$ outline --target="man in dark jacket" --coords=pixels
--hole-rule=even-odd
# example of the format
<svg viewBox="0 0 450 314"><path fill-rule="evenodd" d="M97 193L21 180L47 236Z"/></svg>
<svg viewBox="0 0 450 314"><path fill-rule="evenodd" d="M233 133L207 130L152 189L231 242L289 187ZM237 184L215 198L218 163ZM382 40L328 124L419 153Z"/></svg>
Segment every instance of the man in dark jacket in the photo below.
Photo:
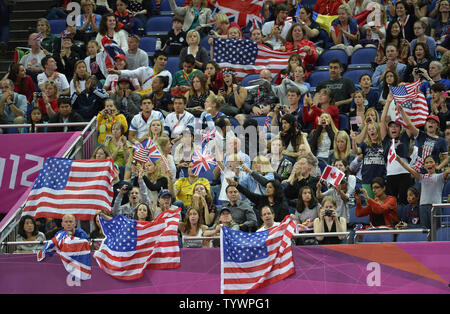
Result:
<svg viewBox="0 0 450 314"><path fill-rule="evenodd" d="M77 113L72 110L71 100L69 96L60 96L58 100L58 104L59 112L55 115L49 120L49 124L54 123L59 123L80 122L84 122L83 118ZM57 127L53 127L49 126L48 130L51 132L67 132L82 131L84 128L84 126L73 126Z"/></svg>

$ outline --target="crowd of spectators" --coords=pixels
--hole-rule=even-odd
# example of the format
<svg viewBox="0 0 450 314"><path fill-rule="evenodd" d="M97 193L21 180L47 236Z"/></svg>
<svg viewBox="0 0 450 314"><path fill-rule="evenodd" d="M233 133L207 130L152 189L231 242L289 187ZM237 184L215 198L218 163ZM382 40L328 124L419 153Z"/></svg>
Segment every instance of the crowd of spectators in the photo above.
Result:
<svg viewBox="0 0 450 314"><path fill-rule="evenodd" d="M62 0L45 18L39 19L28 43L31 48L1 81L0 123L48 123L46 128L31 128L30 132L58 132L80 130L79 126L52 128L50 123L89 121L96 116L99 149L91 158L112 158L119 170L111 214L142 220L152 220L162 211L174 206L183 208L180 229L185 247L215 246L214 242L189 240L189 236L216 235L222 225L248 232L270 228L290 214L305 231L345 231L350 226L351 212L358 216L370 216L370 227L402 228L416 226L431 228L430 204L442 202L442 192L449 173L448 148L450 141L449 104L449 1L388 1L386 7L379 5L381 15L380 24L370 21L360 28L352 16L361 12L371 1L318 0L314 8L303 6L296 17L297 1L264 1L262 27L249 30L229 21L226 15L218 13L211 19L211 8L216 1L192 0L179 7L174 0L169 0L173 13L173 29L163 38L162 47L149 60L139 47L140 36L136 20L144 21L159 13L160 2L129 0L105 1L81 0L83 14L77 27L69 26L59 39L51 34L48 20L67 16ZM211 52L199 45L201 38L208 36L252 40L276 50L292 52L285 69L278 73L266 69L260 72L260 79L249 87L241 84L232 68L220 68ZM321 53L327 50L343 49L350 59L355 50L373 46L378 52L371 65L373 75L363 74L357 83L343 76L346 66L336 58L328 62L329 78L312 87L308 80ZM429 112L425 125L417 128L399 104L395 102L388 86L398 86L422 80L420 88L427 100ZM201 135L213 129L216 137L207 144L219 164L209 177L194 174L192 155L201 145ZM133 159L133 145L146 144L151 139L163 154L159 161L142 164ZM320 25L314 21L313 12L338 16L330 28L329 48L319 41ZM104 37L115 40L125 53L116 57L109 69L102 55ZM333 165L345 173L345 178L337 187L319 181L325 165ZM242 136L237 127L253 127L267 116L272 124L261 134ZM43 219L34 224L47 238L62 226L60 221ZM173 73L166 69L168 56L179 56L179 70ZM25 239L39 238L26 220L21 235ZM386 160L393 139L395 143L397 158L392 164ZM341 239L317 238L318 243L338 243ZM348 119L348 125L341 124L343 118ZM96 228L95 237L102 235Z"/></svg>

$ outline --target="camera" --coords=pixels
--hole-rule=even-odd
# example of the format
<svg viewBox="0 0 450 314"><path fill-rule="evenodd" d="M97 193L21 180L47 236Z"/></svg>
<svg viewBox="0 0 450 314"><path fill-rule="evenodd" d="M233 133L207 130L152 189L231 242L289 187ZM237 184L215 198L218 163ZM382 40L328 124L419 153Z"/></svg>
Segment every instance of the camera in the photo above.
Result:
<svg viewBox="0 0 450 314"><path fill-rule="evenodd" d="M109 109L107 109L106 112L107 114L111 114L113 112Z"/></svg>
<svg viewBox="0 0 450 314"><path fill-rule="evenodd" d="M327 216L331 217L333 215L333 211L331 210L325 210L325 211L324 215Z"/></svg>
<svg viewBox="0 0 450 314"><path fill-rule="evenodd" d="M42 92L37 92L36 95L37 98L42 98L42 94L43 96Z"/></svg>

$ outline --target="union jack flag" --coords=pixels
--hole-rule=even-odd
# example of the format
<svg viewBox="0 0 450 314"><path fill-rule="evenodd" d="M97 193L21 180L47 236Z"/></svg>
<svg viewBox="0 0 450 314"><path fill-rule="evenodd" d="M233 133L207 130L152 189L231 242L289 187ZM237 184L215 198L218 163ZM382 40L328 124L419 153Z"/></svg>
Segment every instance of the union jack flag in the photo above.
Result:
<svg viewBox="0 0 450 314"><path fill-rule="evenodd" d="M90 245L88 240L75 237L68 234L66 230L57 234L45 244L41 251L37 252L37 260L42 261L47 256L52 256L56 252L58 253L64 266L68 273L77 279L82 280L86 280L91 278L91 268Z"/></svg>
<svg viewBox="0 0 450 314"><path fill-rule="evenodd" d="M118 43L106 36L104 36L101 40L102 45L106 54L104 54L105 64L107 69L115 68L114 67L114 58L119 55L121 55L125 56L125 52L122 49L118 44Z"/></svg>
<svg viewBox="0 0 450 314"><path fill-rule="evenodd" d="M217 165L217 163L214 159L214 157L210 152L206 146L201 152L198 148L193 154L192 157L193 167L192 165L192 170L195 176L199 176L201 173L209 171L212 167Z"/></svg>
<svg viewBox="0 0 450 314"><path fill-rule="evenodd" d="M262 0L249 0L245 1L239 0L217 0L214 8L212 12L211 17L218 13L223 13L227 15L230 21L236 22L241 28L246 26L250 23L254 26L256 25L261 26L263 22L263 18L261 14L262 8L264 1Z"/></svg>
<svg viewBox="0 0 450 314"><path fill-rule="evenodd" d="M211 129L207 128L209 129L204 130L204 132L202 132L202 145L209 143L209 142L215 138L215 129Z"/></svg>
<svg viewBox="0 0 450 314"><path fill-rule="evenodd" d="M157 148L154 142L150 139L145 142L141 144L135 145L132 147L135 149L135 153L133 157L136 160L143 163L146 163L150 161L155 163L158 159L162 158L162 156L160 152Z"/></svg>

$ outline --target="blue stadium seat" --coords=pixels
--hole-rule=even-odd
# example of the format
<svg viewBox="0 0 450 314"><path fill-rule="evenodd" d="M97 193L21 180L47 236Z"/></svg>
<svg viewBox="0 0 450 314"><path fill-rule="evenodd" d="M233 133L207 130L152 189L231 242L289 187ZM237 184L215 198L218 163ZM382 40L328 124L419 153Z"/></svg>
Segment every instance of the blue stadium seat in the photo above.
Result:
<svg viewBox="0 0 450 314"><path fill-rule="evenodd" d="M317 37L316 44L324 49L328 49L331 45L331 41L329 36L327 32L325 30L321 29L319 31L319 36Z"/></svg>
<svg viewBox="0 0 450 314"><path fill-rule="evenodd" d="M341 130L345 130L349 132L350 130L349 118L347 114L339 114L339 125L338 129Z"/></svg>
<svg viewBox="0 0 450 314"><path fill-rule="evenodd" d="M250 86L249 82L253 80L255 80L259 79L259 74L249 74L247 75L243 78L241 82L241 86L247 87L245 86Z"/></svg>
<svg viewBox="0 0 450 314"><path fill-rule="evenodd" d="M169 0L162 0L160 4L160 14L163 15L172 15L173 13L170 6Z"/></svg>
<svg viewBox="0 0 450 314"><path fill-rule="evenodd" d="M406 234L398 234L396 242L415 242L428 241L428 234L426 233L418 233L410 234L404 233Z"/></svg>
<svg viewBox="0 0 450 314"><path fill-rule="evenodd" d="M375 58L377 54L377 49L375 48L362 48L357 50L352 54L350 63L347 68L348 69L361 68L371 68L371 62L374 62Z"/></svg>
<svg viewBox="0 0 450 314"><path fill-rule="evenodd" d="M311 87L317 87L317 85L322 81L331 79L328 71L315 71L311 73L306 81L310 83Z"/></svg>
<svg viewBox="0 0 450 314"><path fill-rule="evenodd" d="M143 50L149 54L149 55L153 55L156 49L156 45L157 39L156 37L142 37L139 44L139 48Z"/></svg>
<svg viewBox="0 0 450 314"><path fill-rule="evenodd" d="M208 36L204 36L200 41L199 45L202 47L204 47L208 53L209 55L210 51L210 46L208 42L208 41L210 37Z"/></svg>
<svg viewBox="0 0 450 314"><path fill-rule="evenodd" d="M168 16L153 16L155 17L150 17L147 21L145 28L145 31L147 35L151 36L166 35L172 28L172 17Z"/></svg>
<svg viewBox="0 0 450 314"><path fill-rule="evenodd" d="M324 69L324 67L328 67L328 62L334 59L338 59L342 64L344 68L345 69L348 63L348 56L344 50L340 49L328 49L330 50L325 50L319 57L316 63L315 69Z"/></svg>
<svg viewBox="0 0 450 314"><path fill-rule="evenodd" d="M235 118L231 117L227 117L229 120L232 126L235 127L239 126L239 123Z"/></svg>
<svg viewBox="0 0 450 314"><path fill-rule="evenodd" d="M314 8L315 5L317 0L304 0L302 1L301 2L302 6L308 6Z"/></svg>
<svg viewBox="0 0 450 314"><path fill-rule="evenodd" d="M47 21L50 23L51 34L55 35L56 37L60 37L61 33L66 29L66 20L64 19L60 19L62 20L51 20Z"/></svg>
<svg viewBox="0 0 450 314"><path fill-rule="evenodd" d="M373 73L370 69L349 69L351 70L347 70L342 76L351 79L355 84L359 83L359 80L362 75L367 73L368 74L372 77Z"/></svg>
<svg viewBox="0 0 450 314"><path fill-rule="evenodd" d="M393 234L364 234L362 238L362 242L367 242L365 243L374 242L392 242L394 241L394 237Z"/></svg>
<svg viewBox="0 0 450 314"><path fill-rule="evenodd" d="M265 124L265 123L267 116L252 116L251 119L253 119L257 121L258 122L258 126L264 126Z"/></svg>
<svg viewBox="0 0 450 314"><path fill-rule="evenodd" d="M355 207L349 209L349 224L351 225L360 223L363 224L367 225L370 224L370 217L368 216L361 217L357 217L355 213Z"/></svg>
<svg viewBox="0 0 450 314"><path fill-rule="evenodd" d="M444 186L443 192L442 195L443 200L446 200L448 197L450 193L450 181L447 181Z"/></svg>
<svg viewBox="0 0 450 314"><path fill-rule="evenodd" d="M174 56L169 56L168 59L165 69L169 71L172 75L173 76L179 69L179 58Z"/></svg>
<svg viewBox="0 0 450 314"><path fill-rule="evenodd" d="M450 227L446 227L442 228L439 228L436 233L436 241L450 241Z"/></svg>

